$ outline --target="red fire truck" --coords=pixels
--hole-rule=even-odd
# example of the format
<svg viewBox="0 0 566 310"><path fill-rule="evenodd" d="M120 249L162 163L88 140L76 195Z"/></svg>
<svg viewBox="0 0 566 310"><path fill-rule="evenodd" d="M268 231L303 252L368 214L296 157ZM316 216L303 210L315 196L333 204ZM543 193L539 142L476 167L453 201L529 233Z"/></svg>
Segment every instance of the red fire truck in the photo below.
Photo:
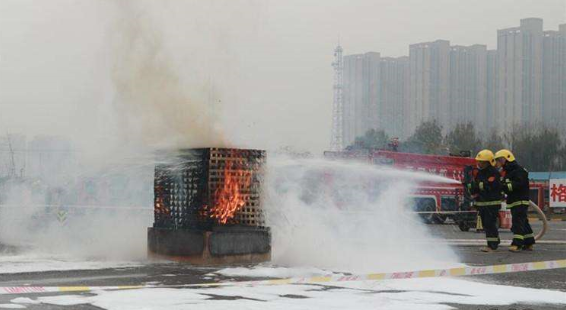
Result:
<svg viewBox="0 0 566 310"><path fill-rule="evenodd" d="M325 157L329 159L338 159L360 161L372 164L390 166L397 169L425 172L442 176L458 181L460 183L421 183L413 195L414 201L414 211L418 212L423 220L427 223L444 223L447 218L451 218L457 223L461 230L466 231L476 226L476 212L471 206L471 198L462 185L470 181L470 174L465 172L471 170L476 164L469 152L463 152L459 155L441 156L406 153L384 150L355 150L339 152L324 152ZM530 181L530 199L543 210L548 209L548 182ZM502 228L510 228L510 214L501 210L498 226Z"/></svg>
<svg viewBox="0 0 566 310"><path fill-rule="evenodd" d="M530 180L530 200L536 203L543 211L548 212L550 208L549 207L549 181L542 181Z"/></svg>
<svg viewBox="0 0 566 310"><path fill-rule="evenodd" d="M466 182L464 172L467 167L475 166L475 160L471 158L469 152L461 155L448 156L426 155L380 150L369 151L365 150L357 151L329 152L324 152L325 157L330 159L354 160L374 164L388 166L399 169L430 173L446 177L458 181L458 183L421 183L413 196L414 200L414 210L419 213L423 220L428 223L443 223L448 218L453 218L462 230L467 230L471 227L475 227L476 214L470 207L471 201L461 183Z"/></svg>

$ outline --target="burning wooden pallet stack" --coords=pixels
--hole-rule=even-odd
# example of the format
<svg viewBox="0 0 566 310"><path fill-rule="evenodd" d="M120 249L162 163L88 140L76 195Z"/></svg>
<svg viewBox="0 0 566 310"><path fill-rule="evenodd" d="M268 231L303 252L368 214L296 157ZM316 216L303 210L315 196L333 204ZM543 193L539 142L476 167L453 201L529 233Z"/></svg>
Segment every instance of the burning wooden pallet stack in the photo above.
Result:
<svg viewBox="0 0 566 310"><path fill-rule="evenodd" d="M148 248L150 256L206 264L253 263L271 260L271 237L269 228L265 226L265 221L261 203L261 185L265 160L265 151L227 148L200 148L198 149L185 149L165 157L156 165L154 183L154 207L155 221L148 231Z"/></svg>

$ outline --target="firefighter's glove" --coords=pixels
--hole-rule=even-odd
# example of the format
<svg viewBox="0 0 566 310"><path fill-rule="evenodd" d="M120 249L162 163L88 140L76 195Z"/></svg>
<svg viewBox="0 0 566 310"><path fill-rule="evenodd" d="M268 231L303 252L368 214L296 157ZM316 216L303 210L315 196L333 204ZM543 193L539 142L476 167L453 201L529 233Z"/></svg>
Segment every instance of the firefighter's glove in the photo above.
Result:
<svg viewBox="0 0 566 310"><path fill-rule="evenodd" d="M479 192L479 185L477 181L478 180L473 179L470 183L467 184L467 188L468 190L471 194L475 194L475 193Z"/></svg>

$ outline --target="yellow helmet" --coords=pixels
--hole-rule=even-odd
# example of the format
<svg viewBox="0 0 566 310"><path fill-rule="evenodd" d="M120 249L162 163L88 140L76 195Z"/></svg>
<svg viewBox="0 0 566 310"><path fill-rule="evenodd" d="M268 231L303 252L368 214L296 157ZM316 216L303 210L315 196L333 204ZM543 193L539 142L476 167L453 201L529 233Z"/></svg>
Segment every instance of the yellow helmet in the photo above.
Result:
<svg viewBox="0 0 566 310"><path fill-rule="evenodd" d="M479 161L483 161L490 162L491 165L494 165L494 155L492 151L486 149L481 151L480 151L475 158L475 160Z"/></svg>
<svg viewBox="0 0 566 310"><path fill-rule="evenodd" d="M495 159L501 158L505 158L508 162L512 162L515 161L515 157L514 157L513 153L506 149L503 149L496 152L495 157Z"/></svg>

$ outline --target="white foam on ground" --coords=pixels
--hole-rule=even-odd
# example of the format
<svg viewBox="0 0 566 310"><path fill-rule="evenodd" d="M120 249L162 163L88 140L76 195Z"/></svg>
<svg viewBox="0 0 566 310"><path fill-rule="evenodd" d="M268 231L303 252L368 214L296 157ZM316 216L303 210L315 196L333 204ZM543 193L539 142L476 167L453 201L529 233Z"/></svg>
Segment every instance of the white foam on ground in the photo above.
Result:
<svg viewBox="0 0 566 310"><path fill-rule="evenodd" d="M325 276L334 275L337 273L316 268L302 267L294 268L278 267L257 266L249 268L244 267L228 268L224 268L213 273L216 274L231 277L241 277L264 278L281 278L304 277Z"/></svg>
<svg viewBox="0 0 566 310"><path fill-rule="evenodd" d="M20 304L37 304L41 303L40 301L25 297L19 297L14 299L13 300L12 298L11 303Z"/></svg>
<svg viewBox="0 0 566 310"><path fill-rule="evenodd" d="M0 304L0 308L9 309L25 309L26 307L22 305L14 304Z"/></svg>
<svg viewBox="0 0 566 310"><path fill-rule="evenodd" d="M291 285L244 287L224 287L201 289L147 289L95 292L96 296L73 295L46 297L40 297L37 301L48 304L69 306L83 304L89 304L109 310L149 309L204 309L208 310L221 309L248 309L253 310L284 309L288 310L301 309L380 309L397 310L414 309L439 310L454 309L445 303L473 305L500 306L515 304L566 304L566 292L488 284L474 281L449 278L429 278L427 279L418 279L338 283L328 283L331 289L318 285ZM215 300L210 296L239 297L234 300Z"/></svg>
<svg viewBox="0 0 566 310"><path fill-rule="evenodd" d="M90 270L110 268L130 267L142 265L140 262L128 261L114 261L94 260L90 261L82 259L78 259L73 257L49 255L43 254L29 254L7 255L0 255L0 274L6 274L55 271L76 270Z"/></svg>

